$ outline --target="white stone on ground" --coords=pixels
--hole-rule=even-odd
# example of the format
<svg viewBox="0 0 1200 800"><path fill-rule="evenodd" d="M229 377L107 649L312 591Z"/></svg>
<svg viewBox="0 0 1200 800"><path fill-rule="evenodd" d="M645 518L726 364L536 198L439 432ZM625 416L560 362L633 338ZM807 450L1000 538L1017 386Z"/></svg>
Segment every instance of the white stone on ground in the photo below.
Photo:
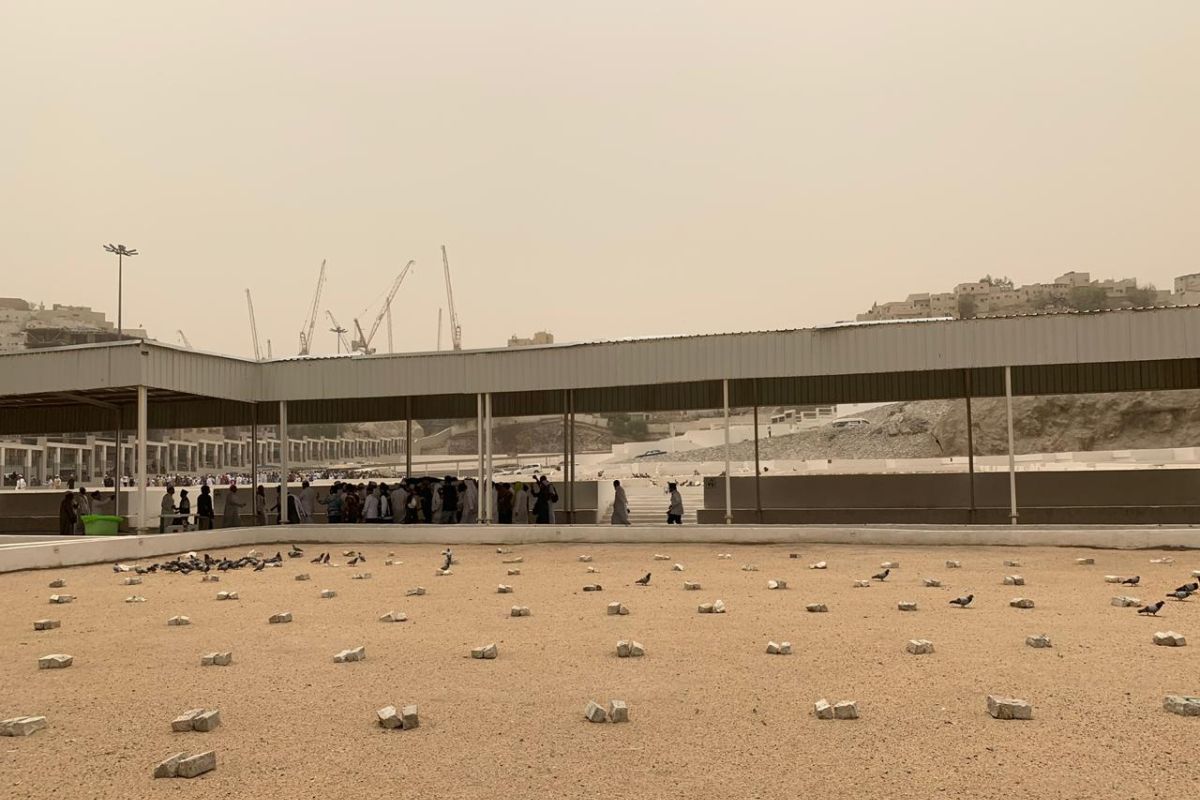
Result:
<svg viewBox="0 0 1200 800"><path fill-rule="evenodd" d="M1034 608L1034 602L1032 599L1024 598L1015 598L1010 601L1009 605L1014 608L1027 609Z"/></svg>
<svg viewBox="0 0 1200 800"><path fill-rule="evenodd" d="M1118 607L1140 607L1143 605L1140 599L1128 596L1113 596L1110 601L1110 605Z"/></svg>
<svg viewBox="0 0 1200 800"><path fill-rule="evenodd" d="M65 604L73 602L75 598L73 595L62 595L57 594L50 596L49 600L51 604Z"/></svg>
<svg viewBox="0 0 1200 800"><path fill-rule="evenodd" d="M407 615L401 612L395 611L390 611L379 618L379 621L390 623L402 622L407 621Z"/></svg>
<svg viewBox="0 0 1200 800"><path fill-rule="evenodd" d="M1164 698L1163 705L1164 709L1170 712L1184 716L1200 716L1200 697L1177 695L1169 695ZM3 723L0 723L0 734L2 730Z"/></svg>
<svg viewBox="0 0 1200 800"><path fill-rule="evenodd" d="M726 613L726 606L722 599L718 599L713 602L712 608L712 613L717 614Z"/></svg>
<svg viewBox="0 0 1200 800"><path fill-rule="evenodd" d="M371 572L365 572L363 573L357 573L352 575L350 579L359 580L365 580L373 578Z"/></svg>
<svg viewBox="0 0 1200 800"><path fill-rule="evenodd" d="M1023 576L1017 575L1006 575L1003 580L1003 584L1017 586L1025 585L1025 580Z"/></svg>
<svg viewBox="0 0 1200 800"><path fill-rule="evenodd" d="M585 718L594 723L601 723L606 721L607 716L603 707L593 701L589 701L585 708Z"/></svg>
<svg viewBox="0 0 1200 800"><path fill-rule="evenodd" d="M621 603L616 601L607 604L607 615L627 615L630 613L628 608Z"/></svg>
<svg viewBox="0 0 1200 800"><path fill-rule="evenodd" d="M919 639L908 641L906 645L906 651L911 654L917 655L926 654L930 654L934 652L933 644L930 640Z"/></svg>
<svg viewBox="0 0 1200 800"><path fill-rule="evenodd" d="M365 650L365 646L360 646L355 648L342 651L335 655L333 659L335 663L345 663L362 661L366 659Z"/></svg>
<svg viewBox="0 0 1200 800"><path fill-rule="evenodd" d="M835 719L858 719L859 715L856 701L845 700L835 704L833 708Z"/></svg>
<svg viewBox="0 0 1200 800"><path fill-rule="evenodd" d="M216 575L203 575L201 581L202 582L220 582L220 577Z"/></svg>
<svg viewBox="0 0 1200 800"><path fill-rule="evenodd" d="M916 602L904 601L898 602L898 610L903 611L917 611L918 607Z"/></svg>
<svg viewBox="0 0 1200 800"><path fill-rule="evenodd" d="M396 729L401 727L402 722L395 706L386 706L376 711L378 722L380 726L386 729Z"/></svg>
<svg viewBox="0 0 1200 800"><path fill-rule="evenodd" d="M823 561L819 561L808 565L808 569L823 570L827 568L827 562Z"/></svg>
<svg viewBox="0 0 1200 800"><path fill-rule="evenodd" d="M306 581L310 580L310 575L307 573L300 573L295 576L294 580L299 581Z"/></svg>
<svg viewBox="0 0 1200 800"><path fill-rule="evenodd" d="M1035 649L1050 648L1052 645L1050 638L1044 634L1036 635L1027 636L1025 640L1026 645Z"/></svg>
<svg viewBox="0 0 1200 800"><path fill-rule="evenodd" d="M222 591L217 593L216 599L220 601L225 600L238 600L239 596L237 591Z"/></svg>
<svg viewBox="0 0 1200 800"><path fill-rule="evenodd" d="M136 595L131 596L127 596L124 600L124 602L129 603L141 603L146 602L146 598L144 596Z"/></svg>
<svg viewBox="0 0 1200 800"><path fill-rule="evenodd" d="M140 585L143 583L143 579L140 577L128 577L123 580L123 585L131 586L136 585Z"/></svg>
<svg viewBox="0 0 1200 800"><path fill-rule="evenodd" d="M426 594L425 588L419 586L413 588L407 589L405 593L406 596L421 596Z"/></svg>
<svg viewBox="0 0 1200 800"><path fill-rule="evenodd" d="M21 716L0 721L0 736L18 737L31 735L47 726L46 716Z"/></svg>
<svg viewBox="0 0 1200 800"><path fill-rule="evenodd" d="M1094 565L1096 559L1092 558L1077 558L1074 562L1078 565Z"/></svg>
<svg viewBox="0 0 1200 800"><path fill-rule="evenodd" d="M754 564L746 564L741 567L742 571L751 572L759 570L758 566Z"/></svg>
<svg viewBox="0 0 1200 800"><path fill-rule="evenodd" d="M587 563L592 561L592 555L581 555L577 557L579 562Z"/></svg>
<svg viewBox="0 0 1200 800"><path fill-rule="evenodd" d="M994 719L1011 720L1030 720L1034 717L1032 707L1027 701L1013 698L1006 698L995 695L987 695L987 711Z"/></svg>
<svg viewBox="0 0 1200 800"><path fill-rule="evenodd" d="M62 588L66 586L66 581L63 579L55 579L48 584L48 588ZM130 580L136 580L131 578L132 579L126 579L126 583L128 584ZM136 579L137 582L140 583L140 579Z"/></svg>
<svg viewBox="0 0 1200 800"><path fill-rule="evenodd" d="M806 611L814 613L823 613L828 611L827 605L824 603L813 603L805 605Z"/></svg>
<svg viewBox="0 0 1200 800"><path fill-rule="evenodd" d="M899 562L891 561L886 561L880 563L880 568L885 569L898 569L900 565L899 566Z"/></svg>
<svg viewBox="0 0 1200 800"><path fill-rule="evenodd" d="M444 569L438 568L435 573L436 576L449 576L453 574L451 569Z"/></svg>
<svg viewBox="0 0 1200 800"><path fill-rule="evenodd" d="M656 553L653 557L654 560L661 561L665 561L670 560L670 556L665 554L660 554Z"/></svg>
<svg viewBox="0 0 1200 800"><path fill-rule="evenodd" d="M834 711L832 706L823 698L814 703L814 713L818 719L826 720L830 720L834 719Z"/></svg>
<svg viewBox="0 0 1200 800"><path fill-rule="evenodd" d="M497 588L497 593L503 594L506 593L513 593L513 588L511 585L499 584Z"/></svg>
<svg viewBox="0 0 1200 800"><path fill-rule="evenodd" d="M43 656L38 659L38 669L59 669L69 667L73 662L73 656L65 654L52 654Z"/></svg>
<svg viewBox="0 0 1200 800"><path fill-rule="evenodd" d="M791 643L786 641L777 643L773 641L769 641L767 647L767 654L789 655L792 654L792 647Z"/></svg>
<svg viewBox="0 0 1200 800"><path fill-rule="evenodd" d="M401 712L402 730L410 730L419 727L418 705L414 704L409 704L402 708Z"/></svg>
<svg viewBox="0 0 1200 800"><path fill-rule="evenodd" d="M786 590L788 587L787 581L783 579L774 579L767 582L767 588L771 590Z"/></svg>
<svg viewBox="0 0 1200 800"><path fill-rule="evenodd" d="M942 586L942 582L938 579L932 578L923 578L923 586L930 588L939 588Z"/></svg>
<svg viewBox="0 0 1200 800"><path fill-rule="evenodd" d="M498 650L495 642L484 646L473 648L471 652L472 658L479 659L495 659L498 655Z"/></svg>
<svg viewBox="0 0 1200 800"><path fill-rule="evenodd" d="M34 631L49 630L61 627L61 620L45 619L34 621Z"/></svg>
<svg viewBox="0 0 1200 800"><path fill-rule="evenodd" d="M511 568L506 571L507 576L520 576L522 571L518 568Z"/></svg>
<svg viewBox="0 0 1200 800"><path fill-rule="evenodd" d="M331 599L336 597L336 591L331 589L325 589L321 591L319 595L321 599Z"/></svg>
<svg viewBox="0 0 1200 800"><path fill-rule="evenodd" d="M683 588L686 590L697 590L701 589L701 583L694 581L683 581Z"/></svg>
<svg viewBox="0 0 1200 800"><path fill-rule="evenodd" d="M201 655L201 666L229 666L232 662L232 651L226 651L222 652L212 652Z"/></svg>
<svg viewBox="0 0 1200 800"><path fill-rule="evenodd" d="M703 603L698 606L698 613L712 613L713 609L713 603Z"/></svg>
<svg viewBox="0 0 1200 800"><path fill-rule="evenodd" d="M1183 635L1170 631L1165 632L1156 632L1153 637L1154 644L1162 646L1179 647L1186 645L1186 639Z"/></svg>
<svg viewBox="0 0 1200 800"><path fill-rule="evenodd" d="M192 778L216 768L216 758L215 751L209 751L184 758L177 763L176 770L176 777Z"/></svg>
<svg viewBox="0 0 1200 800"><path fill-rule="evenodd" d="M510 616L515 617L521 617L530 616L531 614L529 607L523 606L512 606L510 610Z"/></svg>
<svg viewBox="0 0 1200 800"><path fill-rule="evenodd" d="M1123 576L1111 575L1105 575L1104 579L1106 583L1121 583L1123 580Z"/></svg>
<svg viewBox="0 0 1200 800"><path fill-rule="evenodd" d="M171 617L167 621L168 626L184 626L190 624L190 617L180 615Z"/></svg>
<svg viewBox="0 0 1200 800"><path fill-rule="evenodd" d="M869 588L871 584L869 580L854 580L854 588Z"/></svg>
<svg viewBox="0 0 1200 800"><path fill-rule="evenodd" d="M1021 563L1016 560L1006 560L1002 563L1004 567L1020 567Z"/></svg>
<svg viewBox="0 0 1200 800"><path fill-rule="evenodd" d="M282 623L288 623L292 622L292 612L281 612L273 615L269 618L269 623L277 624Z"/></svg>
<svg viewBox="0 0 1200 800"><path fill-rule="evenodd" d="M679 572L685 571L683 565L679 563L675 563L672 567L672 571Z"/></svg>
<svg viewBox="0 0 1200 800"><path fill-rule="evenodd" d="M610 700L608 714L609 720L614 723L629 722L629 714L628 707L625 701L615 699Z"/></svg>
<svg viewBox="0 0 1200 800"><path fill-rule="evenodd" d="M961 562L957 560L945 560L945 568L961 568Z"/></svg>

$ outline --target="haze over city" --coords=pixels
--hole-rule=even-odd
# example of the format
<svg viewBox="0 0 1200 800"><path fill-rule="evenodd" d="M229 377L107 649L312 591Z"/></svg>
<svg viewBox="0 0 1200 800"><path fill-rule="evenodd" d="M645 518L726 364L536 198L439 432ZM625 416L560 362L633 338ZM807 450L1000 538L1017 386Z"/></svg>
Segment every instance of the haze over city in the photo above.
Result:
<svg viewBox="0 0 1200 800"><path fill-rule="evenodd" d="M396 299L396 349L432 350L439 306L445 305L439 246L448 246L466 348L502 345L509 335L548 329L561 341L644 335L797 327L851 318L874 302L948 288L987 273L1033 282L1073 269L1170 285L1173 275L1197 270L1195 215L1200 203L1200 4L1179 0L1152 4L988 2L657 4L239 2L188 7L134 0L114 6L79 2L12 5L0 29L6 121L0 129L5 296L93 306L116 318L116 266L101 245L120 241L141 251L125 268L125 322L170 342L181 327L199 349L247 355L251 352L243 289L253 290L261 337L292 354L323 258L331 271L323 302L344 324L378 302L408 258L418 264ZM334 338L321 317L314 352L334 352Z"/></svg>

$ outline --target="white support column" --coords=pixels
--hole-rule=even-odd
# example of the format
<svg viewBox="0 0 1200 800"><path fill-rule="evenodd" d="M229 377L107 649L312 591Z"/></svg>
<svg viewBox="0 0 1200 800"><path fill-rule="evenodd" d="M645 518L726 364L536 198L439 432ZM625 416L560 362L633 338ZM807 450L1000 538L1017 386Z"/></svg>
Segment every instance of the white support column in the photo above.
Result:
<svg viewBox="0 0 1200 800"><path fill-rule="evenodd" d="M141 532L158 526L148 526L147 455L148 423L148 398L146 385L138 385L137 390L136 482L138 517L137 527Z"/></svg>
<svg viewBox="0 0 1200 800"><path fill-rule="evenodd" d="M493 466L493 436L492 395L488 393L485 400L486 431L485 436L486 466L484 480L480 481L479 494L480 516L484 524L490 524L492 515L491 500L491 486Z"/></svg>
<svg viewBox="0 0 1200 800"><path fill-rule="evenodd" d="M725 524L732 524L731 491L731 482L730 431L729 388L728 379L723 379L724 448L725 476Z"/></svg>
<svg viewBox="0 0 1200 800"><path fill-rule="evenodd" d="M278 436L280 443L280 492L279 496L280 504L280 524L287 524L288 511L287 496L287 483L289 475L289 443L287 425L287 400L279 402L279 415Z"/></svg>
<svg viewBox="0 0 1200 800"><path fill-rule="evenodd" d="M1018 519L1015 472L1014 433L1012 403L1012 385L1011 366L1005 366L1005 391L1007 426L1009 479L1010 497L1010 523L1016 526Z"/></svg>
<svg viewBox="0 0 1200 800"><path fill-rule="evenodd" d="M483 394L477 394L477 441L478 467L477 476L482 483L484 466L484 438L483 434L484 418L484 405Z"/></svg>

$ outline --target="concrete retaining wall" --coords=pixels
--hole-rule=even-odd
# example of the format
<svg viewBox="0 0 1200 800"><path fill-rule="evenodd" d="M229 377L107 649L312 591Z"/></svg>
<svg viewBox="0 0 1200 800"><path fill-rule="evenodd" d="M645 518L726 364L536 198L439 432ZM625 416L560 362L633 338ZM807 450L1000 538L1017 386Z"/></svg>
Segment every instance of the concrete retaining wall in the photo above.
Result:
<svg viewBox="0 0 1200 800"><path fill-rule="evenodd" d="M0 544L0 573L20 570L52 568L85 564L157 559L185 552L223 550L283 542L344 544L365 543L430 545L432 559L437 559L434 549L446 545L564 543L625 544L696 543L719 545L850 544L873 546L1062 546L1117 549L1177 548L1200 549L1200 528L1184 527L1123 528L1119 527L1072 528L996 526L946 527L905 527L679 526L663 527L559 526L428 526L305 525L251 528L141 536L101 537L57 537L49 541Z"/></svg>

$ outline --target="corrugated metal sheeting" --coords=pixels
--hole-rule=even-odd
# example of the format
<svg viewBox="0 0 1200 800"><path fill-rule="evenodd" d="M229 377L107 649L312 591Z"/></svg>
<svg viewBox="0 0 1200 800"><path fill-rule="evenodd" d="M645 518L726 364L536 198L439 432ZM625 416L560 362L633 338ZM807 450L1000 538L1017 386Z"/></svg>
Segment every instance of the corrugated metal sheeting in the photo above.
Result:
<svg viewBox="0 0 1200 800"><path fill-rule="evenodd" d="M495 416L557 414L563 411L570 390L576 412L662 411L721 407L723 378L729 379L733 406L890 401L1003 395L1003 366L1012 365L1016 394L1038 394L1200 388L1200 307L1096 313L698 336L497 350L302 359L258 363L142 341L0 355L0 433L68 432L111 429L116 412L63 396L63 392L120 405L125 428L133 425L132 395L115 390L143 383L151 388L150 425L155 428L249 424L256 406L259 423L276 423L279 399L287 399L291 424L397 420L411 412L413 419L474 417L477 392L492 392Z"/></svg>

